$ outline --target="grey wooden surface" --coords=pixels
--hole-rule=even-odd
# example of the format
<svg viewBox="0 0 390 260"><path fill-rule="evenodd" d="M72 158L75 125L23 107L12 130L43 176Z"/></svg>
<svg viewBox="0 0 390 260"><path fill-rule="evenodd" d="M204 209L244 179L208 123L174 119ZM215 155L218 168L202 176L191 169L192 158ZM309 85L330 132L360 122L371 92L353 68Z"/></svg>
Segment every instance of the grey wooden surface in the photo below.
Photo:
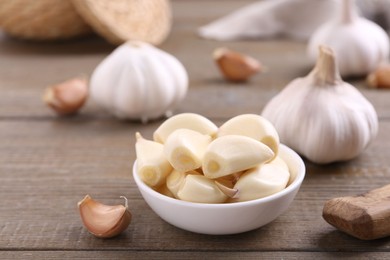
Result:
<svg viewBox="0 0 390 260"><path fill-rule="evenodd" d="M46 86L82 74L90 74L95 66L115 48L97 37L60 43L35 43L19 41L0 34L0 259L98 259L143 259L208 259L244 258L259 259L326 259L338 257L349 259L390 259L390 238L371 241L361 241L340 232L327 224L321 217L324 202L330 198L361 193L390 183L390 91L368 89L360 78L352 81L374 105L380 118L379 136L359 157L348 162L321 166L306 162L307 175L299 193L288 211L264 228L241 234L222 236L211 236L192 233L174 227L160 219L146 204L139 193L131 176L132 163L135 158L134 147L134 133L138 131L149 138L162 120L143 125L137 122L120 122L89 102L79 115L69 118L58 118L41 102L41 95ZM203 1L173 1L175 19L172 33L166 42L159 47L177 56L189 71L190 87L187 97L175 112L194 112L207 116L217 124L241 113L260 113L267 101L293 79L306 74L311 68L305 54L305 43L281 39L262 41L241 41L225 43L200 39L196 35L196 27L252 1ZM121 203L119 196L124 194L129 200L134 219L127 231L114 239L98 239L88 233L83 227L75 205L86 193L107 204ZM255 77L246 84L231 84L223 81L211 58L212 51L219 46L227 46L254 56L263 62L270 70L266 73Z"/></svg>

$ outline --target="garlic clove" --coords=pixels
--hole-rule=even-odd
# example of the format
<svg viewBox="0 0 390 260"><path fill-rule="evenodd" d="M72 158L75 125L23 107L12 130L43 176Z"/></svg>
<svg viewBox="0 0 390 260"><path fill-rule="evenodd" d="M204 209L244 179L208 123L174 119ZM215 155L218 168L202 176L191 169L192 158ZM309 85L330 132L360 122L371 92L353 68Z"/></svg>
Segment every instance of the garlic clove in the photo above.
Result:
<svg viewBox="0 0 390 260"><path fill-rule="evenodd" d="M245 136L250 137L263 143L269 147L273 151L276 157L278 152L279 142L279 137L277 132L273 125L269 121L263 117L259 115L251 114L244 114L235 117L231 119L226 122L220 127L218 132L217 137L228 135L241 135Z"/></svg>
<svg viewBox="0 0 390 260"><path fill-rule="evenodd" d="M382 64L373 72L372 72L368 75L366 80L369 87L376 88L390 88L390 64L385 63L387 64Z"/></svg>
<svg viewBox="0 0 390 260"><path fill-rule="evenodd" d="M182 172L186 172L192 170L194 170L201 167L204 153L207 147L211 141L211 137L189 129L179 129L170 134L164 145L164 153L167 159L173 167L175 169Z"/></svg>
<svg viewBox="0 0 390 260"><path fill-rule="evenodd" d="M182 172L175 170L173 170L166 180L166 185L169 190L173 195L175 198L179 198L177 194L180 188L184 181L186 176L190 174L193 175L202 175L196 171Z"/></svg>
<svg viewBox="0 0 390 260"><path fill-rule="evenodd" d="M49 86L45 91L43 97L43 101L51 108L60 115L68 115L76 113L84 104L87 98L88 94L88 87L86 78L74 78L52 86Z"/></svg>
<svg viewBox="0 0 390 260"><path fill-rule="evenodd" d="M193 130L198 132L202 134L211 135L209 136L213 137L217 134L218 128L215 124L205 117L194 113L183 113L171 117L158 127L154 133L153 136L154 141L161 143L165 143L166 140L171 133L178 129L183 128Z"/></svg>
<svg viewBox="0 0 390 260"><path fill-rule="evenodd" d="M271 161L267 163L270 164L275 165L284 169L285 170L289 171L289 168L285 161L281 158L281 157L277 156Z"/></svg>
<svg viewBox="0 0 390 260"><path fill-rule="evenodd" d="M272 164L265 164L249 170L243 174L237 182L233 189L238 189L238 196L232 201L246 201L260 198L268 196L273 194L284 189L289 181L290 173L282 168Z"/></svg>
<svg viewBox="0 0 390 260"><path fill-rule="evenodd" d="M237 135L227 135L218 138L211 142L204 155L204 159L202 164L202 168L205 176L212 179L232 174L233 173L243 171L269 161L274 157L273 151L266 145L249 137Z"/></svg>
<svg viewBox="0 0 390 260"><path fill-rule="evenodd" d="M117 205L113 206L105 205L92 199L89 195L86 195L84 199L78 202L78 207L82 221L87 230L97 237L106 238L112 237L117 235L124 231L129 225L131 221L132 216L128 208L128 203L126 198L122 196L120 197L125 199L125 206L121 205Z"/></svg>
<svg viewBox="0 0 390 260"><path fill-rule="evenodd" d="M168 185L164 184L160 186L156 188L155 187L155 191L159 192L159 193L168 197L175 198L175 196L170 190L167 186Z"/></svg>
<svg viewBox="0 0 390 260"><path fill-rule="evenodd" d="M160 186L165 182L166 178L170 173L172 171L172 167L164 155L164 147L162 144L152 141L144 139L138 131L136 134L136 145L137 167L137 171L142 181L148 185L152 187Z"/></svg>
<svg viewBox="0 0 390 260"><path fill-rule="evenodd" d="M226 201L228 197L220 190L213 180L201 175L196 175L188 174L185 178L177 194L178 198L185 201L195 202L202 203L222 203Z"/></svg>
<svg viewBox="0 0 390 260"><path fill-rule="evenodd" d="M213 53L213 57L220 70L224 77L228 80L237 82L242 81L246 81L250 77L259 72L260 72L262 67L259 61L249 56L230 50L226 48L217 48Z"/></svg>

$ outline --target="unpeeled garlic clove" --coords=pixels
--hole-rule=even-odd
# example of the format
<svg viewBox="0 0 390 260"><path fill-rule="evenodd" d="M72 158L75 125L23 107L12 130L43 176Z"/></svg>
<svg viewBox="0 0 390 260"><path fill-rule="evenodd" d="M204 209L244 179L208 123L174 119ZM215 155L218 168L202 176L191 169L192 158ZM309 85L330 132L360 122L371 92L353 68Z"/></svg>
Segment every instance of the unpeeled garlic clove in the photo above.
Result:
<svg viewBox="0 0 390 260"><path fill-rule="evenodd" d="M167 159L173 167L175 169L182 172L186 172L192 170L194 170L201 167L204 154L208 145L209 145L211 141L211 137L189 129L179 129L170 134L164 146L164 153Z"/></svg>
<svg viewBox="0 0 390 260"><path fill-rule="evenodd" d="M233 201L246 201L260 198L268 196L273 194L284 189L288 183L290 175L289 172L278 166L270 164L265 164L254 168L244 173L237 182L233 189L238 189L238 196Z"/></svg>
<svg viewBox="0 0 390 260"><path fill-rule="evenodd" d="M249 137L237 135L227 135L218 138L211 142L204 155L204 159L202 164L202 168L205 176L212 179L228 175L248 169L269 161L274 157L274 153L269 147L264 144Z"/></svg>
<svg viewBox="0 0 390 260"><path fill-rule="evenodd" d="M177 194L179 199L186 201L202 203L222 203L226 201L228 197L220 190L213 180L201 175L194 175L190 174L185 177L185 179L180 188Z"/></svg>
<svg viewBox="0 0 390 260"><path fill-rule="evenodd" d="M136 134L136 145L137 167L137 171L142 181L148 185L152 187L160 186L165 182L166 178L171 172L173 168L165 157L164 154L164 147L162 144L152 141L144 139L138 131Z"/></svg>
<svg viewBox="0 0 390 260"><path fill-rule="evenodd" d="M211 135L209 136L213 137L217 134L218 128L215 124L205 117L194 113L183 113L171 117L158 127L154 133L153 136L154 141L161 143L165 143L166 140L171 133L178 129L184 128L199 132L199 133L204 134Z"/></svg>
<svg viewBox="0 0 390 260"><path fill-rule="evenodd" d="M56 85L50 86L45 90L43 97L43 101L51 108L60 115L69 115L77 112L84 104L87 98L88 94L88 86L86 78L73 78Z"/></svg>
<svg viewBox="0 0 390 260"><path fill-rule="evenodd" d="M78 202L78 207L80 214L82 220L85 227L94 235L101 238L107 238L115 236L119 234L125 230L129 225L131 221L132 216L128 208L128 203L126 198L122 196L120 197L125 199L125 206L121 205L117 205L113 206L105 205L92 199L89 195L86 195L84 199Z"/></svg>
<svg viewBox="0 0 390 260"><path fill-rule="evenodd" d="M269 121L263 117L259 115L253 114L244 114L232 118L226 122L220 127L218 132L217 137L228 135L241 135L245 136L250 137L263 143L269 147L273 151L276 157L278 152L279 142L279 137L277 132L273 125Z"/></svg>
<svg viewBox="0 0 390 260"><path fill-rule="evenodd" d="M390 88L390 64L381 64L376 70L368 75L366 80L369 87L376 88Z"/></svg>
<svg viewBox="0 0 390 260"><path fill-rule="evenodd" d="M255 74L261 71L262 66L261 66L260 62L253 58L249 56L230 50L226 48L217 48L213 53L213 57L220 70L224 77L228 80L237 82L241 81L245 81Z"/></svg>

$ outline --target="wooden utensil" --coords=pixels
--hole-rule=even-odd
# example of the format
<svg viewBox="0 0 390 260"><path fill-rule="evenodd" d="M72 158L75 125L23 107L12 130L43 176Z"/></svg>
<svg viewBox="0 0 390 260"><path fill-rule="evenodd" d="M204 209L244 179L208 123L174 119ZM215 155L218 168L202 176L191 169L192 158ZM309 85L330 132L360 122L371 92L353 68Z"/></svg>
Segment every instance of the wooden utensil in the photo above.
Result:
<svg viewBox="0 0 390 260"><path fill-rule="evenodd" d="M330 224L342 231L362 240L370 240L385 237L390 235L390 185L386 185L386 186L373 190L361 195L336 198L330 200L325 203L323 210L323 218Z"/></svg>

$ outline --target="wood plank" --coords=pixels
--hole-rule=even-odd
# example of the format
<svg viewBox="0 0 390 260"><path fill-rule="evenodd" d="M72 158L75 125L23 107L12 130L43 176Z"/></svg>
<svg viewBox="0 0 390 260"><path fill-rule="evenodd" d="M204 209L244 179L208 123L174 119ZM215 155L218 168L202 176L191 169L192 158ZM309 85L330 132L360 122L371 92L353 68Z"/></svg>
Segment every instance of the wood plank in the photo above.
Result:
<svg viewBox="0 0 390 260"><path fill-rule="evenodd" d="M142 252L138 251L15 251L2 251L0 254L3 260L10 259L166 259L179 260L186 259L190 260L207 259L219 259L223 260L228 259L284 259L298 259L302 260L323 259L333 259L337 258L357 260L366 259L386 259L389 253L383 252L299 252L244 252L240 251L226 252L182 252L146 251Z"/></svg>
<svg viewBox="0 0 390 260"><path fill-rule="evenodd" d="M360 157L350 162L319 166L307 162L308 173L300 192L289 210L272 223L260 229L242 234L225 236L211 236L196 234L181 230L166 223L153 213L140 196L131 177L131 164L135 157L134 150L134 132L139 131L149 138L159 121L148 125L99 120L75 120L37 121L0 121L0 139L3 143L0 147L0 197L5 198L0 205L0 249L17 250L73 250L93 250L97 248L107 250L154 250L229 251L233 250L248 251L299 251L334 250L346 252L351 251L390 251L390 238L367 242L361 241L339 232L325 222L321 217L323 203L330 198L361 193L369 189L381 186L388 181L389 172L386 151L390 149L390 139L386 138L390 128L390 123L382 121L378 138ZM82 226L75 205L86 193L108 204L120 203L119 195L128 196L134 217L131 227L119 237L107 240L98 239L89 234Z"/></svg>

